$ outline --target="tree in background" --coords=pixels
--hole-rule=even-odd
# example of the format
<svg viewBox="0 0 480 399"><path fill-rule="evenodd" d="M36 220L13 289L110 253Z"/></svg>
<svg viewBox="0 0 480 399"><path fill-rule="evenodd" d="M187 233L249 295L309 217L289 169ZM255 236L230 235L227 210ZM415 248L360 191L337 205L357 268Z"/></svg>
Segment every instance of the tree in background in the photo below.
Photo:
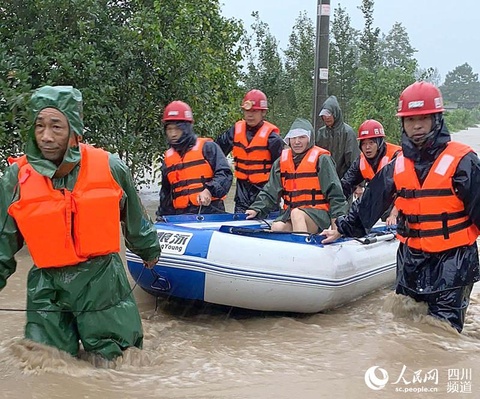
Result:
<svg viewBox="0 0 480 399"><path fill-rule="evenodd" d="M104 0L45 0L25 1L13 0L0 13L0 148L3 163L6 155L17 154L26 124L25 103L33 89L46 84L57 85L73 85L82 91L85 104L85 140L115 152L127 162L138 182L143 182L145 171L150 169L154 159L163 151L166 145L160 123L162 107L172 100L183 99L194 109L197 131L205 135L215 134L234 119L233 113L234 105L238 108L238 84L242 51L238 44L243 31L241 24L234 20L228 20L221 16L218 0L168 2L161 0L138 0L115 2Z"/></svg>
<svg viewBox="0 0 480 399"><path fill-rule="evenodd" d="M280 55L277 40L270 32L268 24L261 22L258 12L251 13L255 20L251 28L253 33L248 41L247 60L247 73L244 79L245 91L255 88L264 92L268 99L269 104L268 119L282 130L283 132L288 123L288 116L283 113L287 101L286 94L286 76L283 61Z"/></svg>
<svg viewBox="0 0 480 399"><path fill-rule="evenodd" d="M418 81L426 81L431 83L438 87L440 87L441 83L441 76L437 68L429 67L425 69L421 68L418 68L415 74L417 82Z"/></svg>
<svg viewBox="0 0 480 399"><path fill-rule="evenodd" d="M155 16L157 23L160 22L159 35L163 40L160 57L164 61L155 68L164 78L164 100L162 107L174 99L184 99L191 106L195 116L196 132L209 136L215 136L238 117L239 99L243 94L237 85L241 77L241 69L240 64L244 57L245 48L240 44L244 31L243 26L240 21L224 19L221 14L218 0L209 0L200 2L193 0L184 0L172 2L161 0L156 0L155 5Z"/></svg>
<svg viewBox="0 0 480 399"><path fill-rule="evenodd" d="M6 164L6 161L9 156L16 156L21 154L23 149L23 139L21 132L28 129L26 109L26 103L28 100L31 87L28 82L29 76L27 71L17 69L18 61L17 56L4 56L7 52L3 43L0 43L0 172Z"/></svg>
<svg viewBox="0 0 480 399"><path fill-rule="evenodd" d="M6 157L21 153L28 124L26 105L33 89L46 84L76 86L84 94L86 123L85 140L119 154L131 168L137 182L145 182L145 175L166 145L160 121L163 107L172 100L185 100L192 106L195 116L196 131L203 136L215 136L240 117L239 103L247 89L256 88L263 90L269 98L269 119L285 132L296 117L302 116L310 119L313 106L313 81L315 49L315 27L305 12L301 13L295 23L283 58L276 39L255 12L252 36L247 36L241 21L221 17L219 0L179 0L174 2L163 0L132 0L120 1L100 0L10 0L8 6L0 5L0 171L6 164ZM406 30L397 22L385 36L373 24L374 0L363 0L360 8L364 14L365 26L361 33L352 28L346 9L335 9L331 30L329 91L339 99L346 121L355 128L367 118L375 118L383 123L390 140L395 141L400 131L395 113L398 97L402 90L416 79L428 80L438 85L440 77L436 68L419 69ZM478 76L467 63L449 73L442 89L445 99L467 106L479 105L480 99ZM459 116L457 126L470 119ZM247 60L246 73L242 73L243 60Z"/></svg>
<svg viewBox="0 0 480 399"><path fill-rule="evenodd" d="M380 57L378 48L380 29L373 26L374 17L373 19L374 0L362 0L362 4L358 7L362 11L365 21L364 26L359 43L360 57L360 63L362 67L373 70L380 64Z"/></svg>
<svg viewBox="0 0 480 399"><path fill-rule="evenodd" d="M399 96L403 89L415 80L415 72L417 68L417 63L413 56L415 50L411 47L407 33L401 24L396 23L385 37L378 39L380 30L373 27L373 0L364 0L361 8L364 13L365 21L365 29L361 37L359 46L361 50L360 64L356 75L357 79L353 101L354 107L351 122L355 129L366 119L376 119L382 123L389 141L398 143L400 138L400 132L398 120L395 115ZM396 47L400 47L402 51L398 52Z"/></svg>
<svg viewBox="0 0 480 399"><path fill-rule="evenodd" d="M416 69L417 62L414 58L414 54L418 51L411 46L408 34L406 30L401 23L395 22L393 26L387 35L383 35L382 39L379 42L379 53L384 67L391 68L397 68L408 73Z"/></svg>
<svg viewBox="0 0 480 399"><path fill-rule="evenodd" d="M290 34L288 46L284 52L285 56L286 81L287 85L285 109L282 113L291 116L290 125L296 117L302 117L310 121L312 116L313 82L315 47L315 39L316 35L313 21L308 17L305 11L297 17L291 34Z"/></svg>
<svg viewBox="0 0 480 399"><path fill-rule="evenodd" d="M345 120L348 120L352 111L352 101L354 97L354 89L356 82L356 74L359 63L359 53L358 40L359 32L351 26L351 20L345 9L339 6L334 12L334 16L331 29L330 45L329 50L329 77L328 88L329 94L336 95L344 115Z"/></svg>
<svg viewBox="0 0 480 399"><path fill-rule="evenodd" d="M457 66L454 70L447 73L444 84L440 87L445 101L448 102L452 102L456 103L462 107L469 109L476 107L480 104L480 84L478 78L478 73L474 73L471 66L467 63Z"/></svg>
<svg viewBox="0 0 480 399"><path fill-rule="evenodd" d="M417 61L414 57L416 50L411 46L407 31L400 23L395 23L387 34L382 36L379 28L374 27L373 11L374 7L374 0L363 0L359 10L363 11L365 23L364 29L361 33L350 27L350 19L345 10L339 7L334 12L334 19L331 27L329 65L329 94L336 95L344 112L345 121L355 128L365 120L373 118L383 122L389 141L400 142L400 129L398 119L395 115L399 96L403 89L416 80L426 80L438 85L441 77L436 68L420 69ZM271 61L264 57L251 60L245 81L248 87L260 86L272 93L268 93L271 106L274 110L272 119L284 132L295 117L305 115L310 120L313 106L313 70L315 51L314 27L310 20L303 14L296 20L285 55L285 64L286 80L282 70L282 59L277 60L278 50L276 42L268 30L268 25L260 21L258 14L253 13L257 18L253 28L256 32L256 45L258 53L272 54ZM269 76L275 79L266 79L265 70L270 70Z"/></svg>

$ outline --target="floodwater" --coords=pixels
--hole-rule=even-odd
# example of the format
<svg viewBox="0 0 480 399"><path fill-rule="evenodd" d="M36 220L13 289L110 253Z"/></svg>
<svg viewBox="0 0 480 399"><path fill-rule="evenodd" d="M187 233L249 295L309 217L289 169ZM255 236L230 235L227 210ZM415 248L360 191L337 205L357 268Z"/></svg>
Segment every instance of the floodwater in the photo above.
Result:
<svg viewBox="0 0 480 399"><path fill-rule="evenodd" d="M400 300L388 287L335 310L312 315L291 316L187 307L180 303L161 304L156 311L154 299L136 286L134 292L141 312L145 333L144 350L128 350L122 358L110 363L102 363L83 355L78 360L54 349L22 340L25 312L1 310L0 343L0 398L103 398L193 398L197 399L238 398L418 398L480 398L480 288L475 285L464 331L461 335L443 323L426 316L425 307L408 300ZM32 262L25 248L18 255L18 269L0 295L0 309L21 309L25 307L26 276ZM480 127L455 134L453 138L480 150ZM153 216L158 194L144 194L143 199L148 210Z"/></svg>

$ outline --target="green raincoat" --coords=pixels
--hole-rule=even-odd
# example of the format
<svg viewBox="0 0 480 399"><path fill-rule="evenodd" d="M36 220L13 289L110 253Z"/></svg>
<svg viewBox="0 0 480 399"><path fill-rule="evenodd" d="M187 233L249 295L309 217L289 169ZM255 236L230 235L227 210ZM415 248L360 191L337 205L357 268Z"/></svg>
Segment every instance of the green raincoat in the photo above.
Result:
<svg viewBox="0 0 480 399"><path fill-rule="evenodd" d="M346 214L348 206L344 197L341 184L336 172L331 156L325 155L319 156L317 168L320 185L325 197L329 202L330 208L329 212L320 209L306 208L302 210L318 225L320 231L329 227L331 223L331 219ZM263 218L267 216L270 211L276 207L283 195L283 189L280 174L280 158L274 162L271 170L269 180L257 196L255 202L248 208L258 212L258 217ZM313 128L310 122L304 119L297 118L292 125L290 130L300 128L311 132L311 137L309 145L304 153L300 154L294 155L294 161L299 163L307 151L315 145L314 141ZM282 210L276 221L287 222L290 218L291 209L287 208L286 210Z"/></svg>
<svg viewBox="0 0 480 399"><path fill-rule="evenodd" d="M324 103L322 109L328 109L333 116L334 122L332 127L323 126L317 131L316 135L315 144L329 151L335 163L338 176L341 179L350 166L360 155L360 151L357 140L357 136L353 129L348 124L344 123L343 115L336 97L331 95Z"/></svg>
<svg viewBox="0 0 480 399"><path fill-rule="evenodd" d="M29 272L27 286L27 305L25 337L34 341L56 347L73 355L78 355L80 340L86 351L96 353L109 360L119 356L128 347L141 347L143 339L141 320L119 252L96 257L73 266L50 268L38 268L34 265ZM68 86L45 87L36 90L30 102L33 109L32 124L26 148L27 160L37 172L51 178L54 188L72 190L79 174L81 157L78 146L70 147L65 153L62 164L58 166L44 158L36 143L34 132L34 122L43 108L56 108L66 116L70 126L70 135L81 137L83 129L82 116L82 99L79 91ZM117 156L109 154L109 165L114 178L123 190L123 195L120 201L120 221L127 248L146 261L153 260L161 254L156 231L139 198L128 168ZM18 184L18 166L15 162L6 171L0 182L0 291L6 284L6 279L16 271L16 262L14 256L24 245L24 240L15 221L7 212L10 205L19 199L20 191ZM61 177L53 177L61 167L72 170ZM102 229L102 223L99 219L98 228ZM44 234L48 234L47 226Z"/></svg>

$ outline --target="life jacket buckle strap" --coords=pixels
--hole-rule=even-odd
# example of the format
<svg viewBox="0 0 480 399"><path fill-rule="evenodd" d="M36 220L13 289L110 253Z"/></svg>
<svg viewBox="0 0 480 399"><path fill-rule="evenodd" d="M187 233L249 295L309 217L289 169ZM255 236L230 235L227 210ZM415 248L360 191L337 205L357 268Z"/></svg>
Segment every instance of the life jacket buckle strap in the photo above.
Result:
<svg viewBox="0 0 480 399"><path fill-rule="evenodd" d="M401 189L397 191L397 193L398 196L403 198L408 199L416 198L416 190L412 190L404 188Z"/></svg>
<svg viewBox="0 0 480 399"><path fill-rule="evenodd" d="M448 217L448 213L444 212L441 216L442 216L442 232L445 240L450 238L448 226L448 222L449 218Z"/></svg>

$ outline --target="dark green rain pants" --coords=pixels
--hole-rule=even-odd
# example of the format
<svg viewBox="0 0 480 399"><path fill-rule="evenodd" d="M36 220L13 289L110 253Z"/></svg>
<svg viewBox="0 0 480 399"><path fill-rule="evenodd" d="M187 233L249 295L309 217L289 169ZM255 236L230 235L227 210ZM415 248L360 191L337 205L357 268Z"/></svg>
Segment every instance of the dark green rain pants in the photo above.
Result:
<svg viewBox="0 0 480 399"><path fill-rule="evenodd" d="M133 346L141 348L143 340L141 320L122 262L117 253L92 259L76 266L56 268L38 268L34 266L29 272L27 290L27 323L25 329L25 337L36 342L52 346L69 353L73 356L78 356L80 340L86 352L95 353L109 360L121 355L123 350ZM41 312L46 309L50 312Z"/></svg>

